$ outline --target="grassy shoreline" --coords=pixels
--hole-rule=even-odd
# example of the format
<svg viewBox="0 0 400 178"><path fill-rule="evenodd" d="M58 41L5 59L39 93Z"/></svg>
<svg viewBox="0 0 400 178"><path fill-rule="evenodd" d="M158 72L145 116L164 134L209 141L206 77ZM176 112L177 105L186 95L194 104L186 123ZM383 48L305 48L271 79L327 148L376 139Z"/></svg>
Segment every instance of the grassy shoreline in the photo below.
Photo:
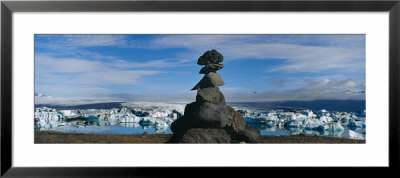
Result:
<svg viewBox="0 0 400 178"><path fill-rule="evenodd" d="M41 144L68 143L75 144L82 143L80 144L103 143L109 143L132 144L161 144L165 143L169 140L172 135L170 134L145 134L129 135L107 134L92 134L70 133L66 133L51 131L35 131L34 138L34 144ZM320 143L343 144L364 144L366 140L357 140L341 138L336 138L320 136L302 135L293 135L291 136L262 136L262 139L260 143L270 144L279 143L297 143L301 144L308 143L312 144L316 143L320 144Z"/></svg>

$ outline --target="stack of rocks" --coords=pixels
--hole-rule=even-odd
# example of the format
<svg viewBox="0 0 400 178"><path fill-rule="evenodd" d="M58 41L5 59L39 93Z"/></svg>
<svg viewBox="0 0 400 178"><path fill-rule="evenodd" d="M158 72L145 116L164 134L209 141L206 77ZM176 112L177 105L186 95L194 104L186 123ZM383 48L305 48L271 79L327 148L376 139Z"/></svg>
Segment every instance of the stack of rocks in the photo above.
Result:
<svg viewBox="0 0 400 178"><path fill-rule="evenodd" d="M219 64L223 61L223 56L215 50L211 50L204 53L198 60L197 64L201 65L205 65L200 71L201 74L205 74L203 78L200 81L192 90L198 90L195 102L186 105L184 115L171 124L171 129L174 134L169 141L171 143L237 143L241 142L250 143L258 143L261 137L259 129L248 125L246 125L243 115L236 111L231 107L226 105L224 96L217 87L225 85L219 74L215 72L223 68L223 64Z"/></svg>

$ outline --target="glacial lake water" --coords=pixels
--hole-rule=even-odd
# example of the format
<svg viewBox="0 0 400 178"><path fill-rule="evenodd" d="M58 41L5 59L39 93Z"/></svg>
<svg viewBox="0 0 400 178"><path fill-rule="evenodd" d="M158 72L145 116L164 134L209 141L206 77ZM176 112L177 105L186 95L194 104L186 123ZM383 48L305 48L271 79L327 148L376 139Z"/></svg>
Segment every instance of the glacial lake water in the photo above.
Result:
<svg viewBox="0 0 400 178"><path fill-rule="evenodd" d="M79 126L73 125L61 126L53 128L51 130L68 133L74 133L97 134L120 134L124 135L139 134L147 133L148 134L173 134L169 127L165 128L157 128L150 125L146 126L135 123L121 123L113 125L106 125L102 126L94 125ZM350 133L350 130L359 134L365 139L365 129L355 128L350 128L344 125L344 131L320 131L310 130L296 129L292 129L273 127L267 127L266 125L258 124L249 124L260 129L261 135L266 136L287 136L291 135L304 134L320 136L324 136L342 138L353 138Z"/></svg>

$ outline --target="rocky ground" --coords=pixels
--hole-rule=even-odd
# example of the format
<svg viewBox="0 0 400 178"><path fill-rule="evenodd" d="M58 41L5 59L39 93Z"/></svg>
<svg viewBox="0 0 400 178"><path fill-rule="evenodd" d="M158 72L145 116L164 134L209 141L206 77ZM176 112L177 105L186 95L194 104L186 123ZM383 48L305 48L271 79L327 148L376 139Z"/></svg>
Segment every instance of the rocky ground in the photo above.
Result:
<svg viewBox="0 0 400 178"><path fill-rule="evenodd" d="M65 133L50 131L35 131L34 140L35 144L46 143L128 143L126 144L135 143L152 143L156 144L165 143L170 139L172 135L168 134L149 134L127 135L105 134L91 134L69 133ZM294 135L290 136L262 136L260 143L270 144L277 143L302 143L330 143L334 144L343 143L355 143L359 144L365 143L365 140L356 140L340 138L334 138L317 136L303 135Z"/></svg>

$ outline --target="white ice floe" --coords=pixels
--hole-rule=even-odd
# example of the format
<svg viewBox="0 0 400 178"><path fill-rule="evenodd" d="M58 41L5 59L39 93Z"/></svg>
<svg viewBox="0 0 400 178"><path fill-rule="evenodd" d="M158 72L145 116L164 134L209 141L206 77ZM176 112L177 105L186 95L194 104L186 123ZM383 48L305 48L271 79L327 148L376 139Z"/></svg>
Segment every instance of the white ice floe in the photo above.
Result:
<svg viewBox="0 0 400 178"><path fill-rule="evenodd" d="M308 110L305 110L301 111L301 114L307 116L309 118L317 117L317 115L312 112L314 111Z"/></svg>
<svg viewBox="0 0 400 178"><path fill-rule="evenodd" d="M291 116L291 120L301 120L308 119L308 116L304 115L300 113L296 113Z"/></svg>
<svg viewBox="0 0 400 178"><path fill-rule="evenodd" d="M357 121L352 119L352 120L349 121L348 124L349 127L352 127L365 128L366 126L364 121Z"/></svg>
<svg viewBox="0 0 400 178"><path fill-rule="evenodd" d="M331 117L327 116L322 116L319 118L320 122L325 123L329 123L333 121L333 119Z"/></svg>
<svg viewBox="0 0 400 178"><path fill-rule="evenodd" d="M344 129L344 128L341 124L337 122L334 122L326 125L328 125L328 128L325 130L336 131L343 131Z"/></svg>
<svg viewBox="0 0 400 178"><path fill-rule="evenodd" d="M301 128L305 128L307 130L324 130L328 129L328 126L325 124L321 123L321 121L317 119L305 119L307 120L303 120L302 123Z"/></svg>
<svg viewBox="0 0 400 178"><path fill-rule="evenodd" d="M54 109L46 108L45 108L36 109L36 110L34 114L35 124L35 128L39 130L42 130L51 129L58 126L63 120L63 114L62 112L58 112Z"/></svg>
<svg viewBox="0 0 400 178"><path fill-rule="evenodd" d="M154 127L164 128L169 126L172 122L184 114L178 111L183 111L184 108L181 107L175 108L169 105L165 106L160 105L156 106L151 106L147 104L142 107L139 105L135 105L135 108L130 109L126 107L109 109L100 109L68 110L61 110L57 112L55 109L44 107L35 109L35 128L38 130L45 130L53 128L58 126L71 125L86 125L89 121L98 125L103 126L110 125L118 123L132 123L150 125L154 124Z"/></svg>
<svg viewBox="0 0 400 178"><path fill-rule="evenodd" d="M303 125L303 121L301 120L291 120L285 124L286 127L293 128L301 128L303 127L302 123Z"/></svg>
<svg viewBox="0 0 400 178"><path fill-rule="evenodd" d="M363 134L361 134L351 130L349 130L349 137L352 139L365 140L365 135Z"/></svg>

